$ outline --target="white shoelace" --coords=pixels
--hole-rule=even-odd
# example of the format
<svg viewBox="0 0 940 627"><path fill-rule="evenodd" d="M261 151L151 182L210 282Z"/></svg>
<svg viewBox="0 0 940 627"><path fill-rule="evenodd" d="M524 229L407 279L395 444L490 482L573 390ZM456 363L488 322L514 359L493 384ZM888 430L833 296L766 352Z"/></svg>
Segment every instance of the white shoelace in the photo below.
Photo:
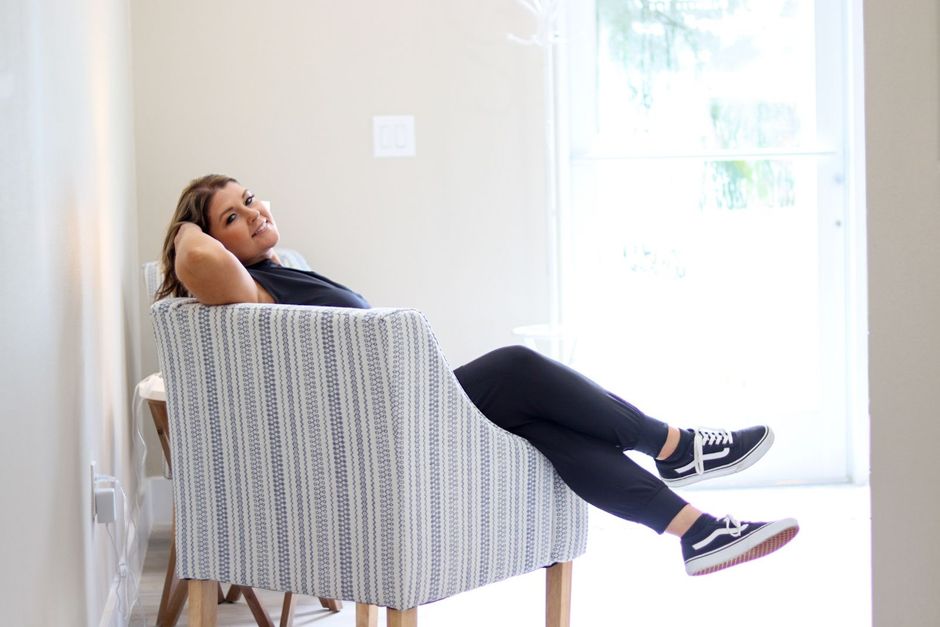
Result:
<svg viewBox="0 0 940 627"><path fill-rule="evenodd" d="M726 531L733 537L739 537L744 529L742 523L730 515L726 515L718 521L724 522Z"/></svg>
<svg viewBox="0 0 940 627"><path fill-rule="evenodd" d="M699 542L692 545L695 550L700 550L710 544L719 537L726 535L736 538L740 537L742 533L749 525L743 524L730 515L727 515L717 521L720 523L724 522L725 526L723 529L720 527L714 530L710 535Z"/></svg>
<svg viewBox="0 0 940 627"><path fill-rule="evenodd" d="M704 455L704 446L709 445L731 445L733 442L733 436L732 432L726 429L696 428L693 443L693 462L696 474L700 475L705 473L704 464L705 460Z"/></svg>

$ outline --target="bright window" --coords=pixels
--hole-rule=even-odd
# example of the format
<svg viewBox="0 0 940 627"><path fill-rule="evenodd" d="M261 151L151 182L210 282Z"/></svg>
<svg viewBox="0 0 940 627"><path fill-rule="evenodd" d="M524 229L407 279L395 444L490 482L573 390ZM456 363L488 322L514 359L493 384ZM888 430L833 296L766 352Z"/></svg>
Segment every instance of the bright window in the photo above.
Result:
<svg viewBox="0 0 940 627"><path fill-rule="evenodd" d="M846 360L846 316L847 240L845 222L854 215L847 203L845 22L840 3L832 0L600 0L568 4L566 76L560 83L570 104L561 179L570 182L560 216L560 286L562 319L577 341L571 358L575 366L655 416L678 425L735 426L767 420L777 431L780 450L739 480L744 483L841 481L851 475L848 367Z"/></svg>

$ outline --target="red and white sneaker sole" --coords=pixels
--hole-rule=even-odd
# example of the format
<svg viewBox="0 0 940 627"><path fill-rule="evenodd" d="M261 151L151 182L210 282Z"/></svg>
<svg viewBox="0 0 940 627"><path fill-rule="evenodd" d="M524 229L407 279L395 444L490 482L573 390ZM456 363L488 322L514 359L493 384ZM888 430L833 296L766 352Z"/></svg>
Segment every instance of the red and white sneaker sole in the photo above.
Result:
<svg viewBox="0 0 940 627"><path fill-rule="evenodd" d="M696 576L706 575L753 560L763 557L781 548L793 539L799 531L799 525L795 519L786 519L770 523L746 537L739 543L729 545L712 554L697 558L686 563L686 570L689 575Z"/></svg>

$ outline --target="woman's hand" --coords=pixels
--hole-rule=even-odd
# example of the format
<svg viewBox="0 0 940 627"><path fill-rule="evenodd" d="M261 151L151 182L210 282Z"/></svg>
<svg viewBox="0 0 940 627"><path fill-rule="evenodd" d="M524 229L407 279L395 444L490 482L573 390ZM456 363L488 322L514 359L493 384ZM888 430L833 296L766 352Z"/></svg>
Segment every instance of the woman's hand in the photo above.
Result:
<svg viewBox="0 0 940 627"><path fill-rule="evenodd" d="M202 233L202 230L199 226L192 222L181 222L178 226L176 235L174 241L175 245L179 247L182 240L187 233L191 234L194 232Z"/></svg>
<svg viewBox="0 0 940 627"><path fill-rule="evenodd" d="M222 244L203 231L198 225L192 222L180 222L174 240L178 259L181 254L184 254L197 247L202 247L212 250L220 248Z"/></svg>
<svg viewBox="0 0 940 627"><path fill-rule="evenodd" d="M173 244L176 248L176 267L177 275L183 280L179 272L181 262L185 266L194 262L197 257L204 263L207 257L228 263L228 258L233 255L226 250L222 243L204 231L195 222L180 222L176 231L176 235L173 239ZM187 289L192 292L187 284Z"/></svg>

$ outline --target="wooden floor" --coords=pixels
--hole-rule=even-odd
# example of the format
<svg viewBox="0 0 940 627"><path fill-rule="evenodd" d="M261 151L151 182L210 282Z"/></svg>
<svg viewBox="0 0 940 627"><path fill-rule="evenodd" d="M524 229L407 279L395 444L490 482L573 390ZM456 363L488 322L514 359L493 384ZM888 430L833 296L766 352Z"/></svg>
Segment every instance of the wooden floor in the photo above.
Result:
<svg viewBox="0 0 940 627"><path fill-rule="evenodd" d="M801 532L789 546L763 559L704 577L686 576L677 541L592 509L588 553L574 561L572 596L572 627L671 625L695 625L699 627L726 627L730 625L759 625L763 627L821 626L862 627L870 624L870 520L868 487L824 486L819 487L742 490L684 490L683 496L701 508L718 515L729 513L743 519L757 520L793 516L801 522ZM421 627L544 627L544 576L541 571L494 584L419 608L418 622ZM165 531L152 534L140 591L130 626L154 625L167 557L167 535ZM337 615L324 610L315 598L299 597L294 626L355 627L355 607L348 602ZM244 601L219 607L219 625L249 627L255 624ZM259 596L275 622L279 618L281 594L259 591ZM385 625L385 612L380 612L379 625ZM186 625L185 612L178 625Z"/></svg>

